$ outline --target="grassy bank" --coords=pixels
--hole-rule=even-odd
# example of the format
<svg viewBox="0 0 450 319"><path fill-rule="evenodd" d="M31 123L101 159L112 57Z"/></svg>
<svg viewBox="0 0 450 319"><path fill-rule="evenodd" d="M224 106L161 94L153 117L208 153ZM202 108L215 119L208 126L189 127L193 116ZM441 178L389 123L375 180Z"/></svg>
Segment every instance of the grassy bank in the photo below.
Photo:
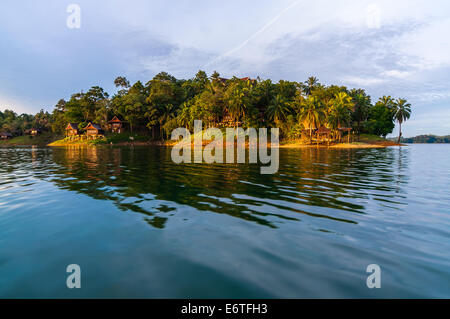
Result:
<svg viewBox="0 0 450 319"><path fill-rule="evenodd" d="M123 134L115 134L107 135L103 138L99 138L94 140L72 140L69 138L64 138L53 142L48 144L48 146L68 146L79 145L81 146L86 145L90 146L101 145L145 145L150 144L149 136L145 136L134 134L121 133Z"/></svg>
<svg viewBox="0 0 450 319"><path fill-rule="evenodd" d="M90 146L101 145L149 145L172 146L178 143L178 141L171 140L163 141L152 141L149 136L123 133L124 134L114 134L108 135L104 138L93 140L80 140L72 141L68 138L61 139L48 144L48 146L61 146L86 145ZM343 139L342 143L332 143L328 145L321 144L320 147L342 148L380 148L392 146L399 146L403 145L374 135L362 134L359 139L360 140L352 143L348 143L346 138ZM317 147L317 145L298 140L299 141L281 141L279 147L282 148L300 148ZM202 145L204 146L209 144L211 140L202 139ZM193 147L194 144L194 133L191 136L190 142ZM226 134L224 130L223 131L224 146L226 143ZM270 137L267 138L268 145L270 148ZM246 145L249 144L247 140ZM198 135L202 133L197 133Z"/></svg>
<svg viewBox="0 0 450 319"><path fill-rule="evenodd" d="M12 138L12 139L0 141L0 147L17 146L27 146L31 145L40 146L45 146L53 141L58 138L51 133L43 133L37 136L33 136L25 135Z"/></svg>
<svg viewBox="0 0 450 319"><path fill-rule="evenodd" d="M343 138L341 143L332 143L329 145L319 145L319 147L342 148L381 148L393 146L405 146L402 144L400 144L375 135L365 134L360 134L359 141L355 135L355 141L351 143L347 143L347 139ZM280 144L280 148L297 148L314 147L318 146L315 144L308 144L303 141L286 141Z"/></svg>

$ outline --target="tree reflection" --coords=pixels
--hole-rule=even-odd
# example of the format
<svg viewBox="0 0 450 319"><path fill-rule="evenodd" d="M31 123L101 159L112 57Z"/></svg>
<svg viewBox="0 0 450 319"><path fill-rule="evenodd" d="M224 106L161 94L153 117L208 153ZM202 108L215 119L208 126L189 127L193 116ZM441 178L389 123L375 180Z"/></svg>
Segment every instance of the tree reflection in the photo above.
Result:
<svg viewBox="0 0 450 319"><path fill-rule="evenodd" d="M158 147L72 147L68 148L56 148L51 151L52 161L58 165L52 168L51 181L61 188L84 194L96 199L112 201L121 211L131 211L146 215L145 219L148 224L157 228L164 228L171 215L180 213L185 207L192 207L197 211L224 214L273 228L287 220L300 221L303 214L317 218L324 218L335 221L356 224L352 216L365 213L365 204L370 200L378 200L394 205L402 205L402 184L407 183L407 161L403 160L404 156L393 149L355 150L336 149L330 150L313 148L280 150L280 171L274 175L261 175L259 164L174 164L170 158L170 148Z"/></svg>

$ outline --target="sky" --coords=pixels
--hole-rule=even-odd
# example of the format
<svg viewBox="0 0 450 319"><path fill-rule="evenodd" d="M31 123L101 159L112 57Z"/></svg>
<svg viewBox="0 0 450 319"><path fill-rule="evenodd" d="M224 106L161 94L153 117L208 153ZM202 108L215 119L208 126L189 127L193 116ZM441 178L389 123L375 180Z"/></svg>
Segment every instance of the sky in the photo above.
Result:
<svg viewBox="0 0 450 319"><path fill-rule="evenodd" d="M112 81L118 76L125 76L132 82L140 80L144 83L163 70L179 78L192 78L200 68L210 74L216 69L223 77L240 76L262 77L262 79L304 81L310 76L316 76L321 83L343 85L352 88L365 88L374 101L384 95L407 99L413 106L412 118L402 126L404 137L426 134L450 135L450 0L369 0L316 0L312 1L294 0L221 0L70 0L2 0L0 14L0 110L12 109L18 113L35 113L41 109L52 111L59 98L69 99L72 94L99 84L111 94L116 91ZM73 14L68 8L73 3L80 8L80 28L70 28Z"/></svg>

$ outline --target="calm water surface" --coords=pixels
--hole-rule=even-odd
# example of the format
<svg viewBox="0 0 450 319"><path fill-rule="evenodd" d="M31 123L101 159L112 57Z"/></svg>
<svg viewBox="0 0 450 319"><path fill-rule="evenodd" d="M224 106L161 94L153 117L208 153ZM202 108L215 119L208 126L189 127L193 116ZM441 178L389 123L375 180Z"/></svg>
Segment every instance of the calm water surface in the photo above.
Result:
<svg viewBox="0 0 450 319"><path fill-rule="evenodd" d="M450 145L413 145L403 148L356 150L280 149L280 169L276 175L261 175L259 165L240 165L174 164L170 158L170 150L165 148L0 148L0 298L72 298L89 297L196 298L201 297L250 298L383 297L450 297ZM382 268L382 289L369 290L366 285L366 266L377 263ZM70 264L79 264L82 271L82 289L69 290L66 286L66 267Z"/></svg>

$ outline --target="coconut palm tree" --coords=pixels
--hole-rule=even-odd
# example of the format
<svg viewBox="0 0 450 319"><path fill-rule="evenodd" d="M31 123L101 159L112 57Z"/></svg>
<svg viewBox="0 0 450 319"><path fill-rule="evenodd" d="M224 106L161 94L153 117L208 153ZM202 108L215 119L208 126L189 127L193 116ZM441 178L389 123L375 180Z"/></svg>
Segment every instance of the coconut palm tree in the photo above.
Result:
<svg viewBox="0 0 450 319"><path fill-rule="evenodd" d="M276 123L285 122L287 118L287 117L290 113L291 112L290 105L286 98L279 94L277 94L273 100L271 102L267 110L268 118Z"/></svg>
<svg viewBox="0 0 450 319"><path fill-rule="evenodd" d="M367 119L369 111L371 104L370 97L362 93L356 93L353 97L353 101L354 105L353 112L354 120L355 120L357 124L357 128L358 140L360 135L361 129L361 122L363 122Z"/></svg>
<svg viewBox="0 0 450 319"><path fill-rule="evenodd" d="M341 92L334 95L336 96L331 100L331 106L329 110L328 115L327 121L331 128L337 133L340 128L349 126L349 123L351 119L351 114L354 107L354 104L351 97L345 92ZM340 139L340 133L339 136Z"/></svg>
<svg viewBox="0 0 450 319"><path fill-rule="evenodd" d="M325 111L321 102L317 98L313 96L309 96L308 98L304 100L303 104L301 106L299 116L299 121L305 124L305 127L308 127L310 132L310 140L312 140L312 132L313 128L319 128L324 121L326 116L325 115Z"/></svg>
<svg viewBox="0 0 450 319"><path fill-rule="evenodd" d="M395 103L394 99L390 96L384 96L380 98L379 99L379 103L380 103L386 107L390 110L394 110L395 108Z"/></svg>
<svg viewBox="0 0 450 319"><path fill-rule="evenodd" d="M411 104L406 101L408 100L402 99L400 98L395 101L395 114L394 118L396 119L399 124L399 132L398 143L400 143L401 137L402 136L401 127L402 123L409 119L411 114Z"/></svg>
<svg viewBox="0 0 450 319"><path fill-rule="evenodd" d="M313 89L318 85L319 85L318 79L316 77L312 76L308 78L306 82L305 80L305 92L308 96L312 94Z"/></svg>
<svg viewBox="0 0 450 319"><path fill-rule="evenodd" d="M163 125L171 119L175 117L175 112L176 114L177 107L172 104L169 103L162 106L159 110L158 119L160 130L160 135L164 140L163 129Z"/></svg>
<svg viewBox="0 0 450 319"><path fill-rule="evenodd" d="M351 117L351 113L354 106L352 99L348 94L344 92L339 92L341 93L336 94L332 101L331 114L333 114L335 124L333 128L337 129L348 125Z"/></svg>

